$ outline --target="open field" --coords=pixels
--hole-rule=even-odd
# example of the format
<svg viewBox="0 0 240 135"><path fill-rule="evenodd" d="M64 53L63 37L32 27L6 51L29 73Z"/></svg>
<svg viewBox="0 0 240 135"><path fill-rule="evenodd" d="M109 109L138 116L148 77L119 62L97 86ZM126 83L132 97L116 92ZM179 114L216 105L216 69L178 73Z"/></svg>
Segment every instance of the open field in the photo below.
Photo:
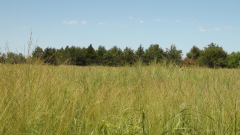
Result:
<svg viewBox="0 0 240 135"><path fill-rule="evenodd" d="M238 69L219 69L197 68L190 68L179 71L179 67L173 66L162 66L158 64L153 64L150 66L116 67L103 67L99 66L95 67L59 66L29 65L14 65L2 64L0 67L0 134L84 134L88 135L93 134L126 134L148 134L150 135L157 134L239 134L240 132L240 70Z"/></svg>

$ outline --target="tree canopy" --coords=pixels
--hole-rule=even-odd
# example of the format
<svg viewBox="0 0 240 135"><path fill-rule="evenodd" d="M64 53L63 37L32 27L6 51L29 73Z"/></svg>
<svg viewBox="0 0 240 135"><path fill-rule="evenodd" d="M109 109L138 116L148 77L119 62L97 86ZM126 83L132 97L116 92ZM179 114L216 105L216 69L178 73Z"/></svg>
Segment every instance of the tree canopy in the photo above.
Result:
<svg viewBox="0 0 240 135"><path fill-rule="evenodd" d="M212 42L201 50L195 44L186 55L186 58L182 58L182 50L177 49L177 48L174 44L172 45L164 51L159 44L152 44L145 50L141 44L136 51L135 51L129 47L123 49L114 46L108 50L103 46L101 45L95 50L91 43L87 48L83 47L79 47L73 46L69 47L68 45L64 48L57 49L49 47L43 49L38 46L32 51L32 56L26 58L23 54L19 53L19 54L11 52L4 53L0 52L0 63L10 63L14 64L25 63L27 58L38 59L48 64L57 65L65 64L66 65L75 65L79 66L94 65L113 66L134 65L137 61L141 61L142 64L149 65L152 61L159 63L163 62L170 63L181 66L189 66L191 65L204 66L212 68L226 67L231 68L238 68L240 64L240 52L233 52L230 54L223 50L223 48Z"/></svg>

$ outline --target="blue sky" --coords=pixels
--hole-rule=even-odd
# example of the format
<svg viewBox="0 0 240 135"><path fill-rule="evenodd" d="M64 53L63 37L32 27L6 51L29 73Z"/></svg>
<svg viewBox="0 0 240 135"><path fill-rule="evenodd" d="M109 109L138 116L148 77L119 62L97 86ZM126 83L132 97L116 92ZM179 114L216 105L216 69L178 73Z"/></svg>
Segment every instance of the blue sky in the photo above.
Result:
<svg viewBox="0 0 240 135"><path fill-rule="evenodd" d="M24 47L26 55L27 49L27 45L32 28L34 46L32 48L37 45L43 48L50 47L54 47L58 49L62 47L73 46L88 47L91 43L96 50L100 44L109 49L116 45L122 49L129 47L136 50L141 43L146 50L152 44L159 44L162 49L170 48L171 44L175 44L177 48L182 50L184 57L194 44L201 49L212 42L216 43L229 53L236 51L240 51L240 1L238 0L172 0L82 0L4 0L0 0L0 47L3 53L5 51L4 47L7 42L11 51L24 53Z"/></svg>

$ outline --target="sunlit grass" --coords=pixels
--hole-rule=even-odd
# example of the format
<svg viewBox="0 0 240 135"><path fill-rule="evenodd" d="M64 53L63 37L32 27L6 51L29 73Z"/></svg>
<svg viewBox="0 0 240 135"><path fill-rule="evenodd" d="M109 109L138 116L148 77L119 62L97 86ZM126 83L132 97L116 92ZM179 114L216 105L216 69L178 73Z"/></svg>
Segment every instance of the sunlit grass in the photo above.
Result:
<svg viewBox="0 0 240 135"><path fill-rule="evenodd" d="M32 65L16 65L0 64L0 133L3 134L106 134L165 134L238 134L240 130L239 100L240 94L240 70L236 69L223 69L191 68L180 70L178 66L162 66L159 64L152 64L151 66L115 67L106 67L98 66L94 67L62 66Z"/></svg>

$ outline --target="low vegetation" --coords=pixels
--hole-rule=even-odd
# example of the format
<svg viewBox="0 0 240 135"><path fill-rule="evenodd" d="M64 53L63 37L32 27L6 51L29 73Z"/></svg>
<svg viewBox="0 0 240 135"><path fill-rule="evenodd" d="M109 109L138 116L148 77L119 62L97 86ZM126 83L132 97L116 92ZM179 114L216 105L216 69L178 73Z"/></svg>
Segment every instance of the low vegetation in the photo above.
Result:
<svg viewBox="0 0 240 135"><path fill-rule="evenodd" d="M152 63L148 66L143 66L140 62L130 66L117 67L95 66L68 66L66 65L56 66L37 64L0 64L0 134L106 134L112 134L116 135L129 134L217 134L240 134L239 94L240 90L240 70L236 69L214 69L195 67L181 69L176 65L168 65L157 63Z"/></svg>

